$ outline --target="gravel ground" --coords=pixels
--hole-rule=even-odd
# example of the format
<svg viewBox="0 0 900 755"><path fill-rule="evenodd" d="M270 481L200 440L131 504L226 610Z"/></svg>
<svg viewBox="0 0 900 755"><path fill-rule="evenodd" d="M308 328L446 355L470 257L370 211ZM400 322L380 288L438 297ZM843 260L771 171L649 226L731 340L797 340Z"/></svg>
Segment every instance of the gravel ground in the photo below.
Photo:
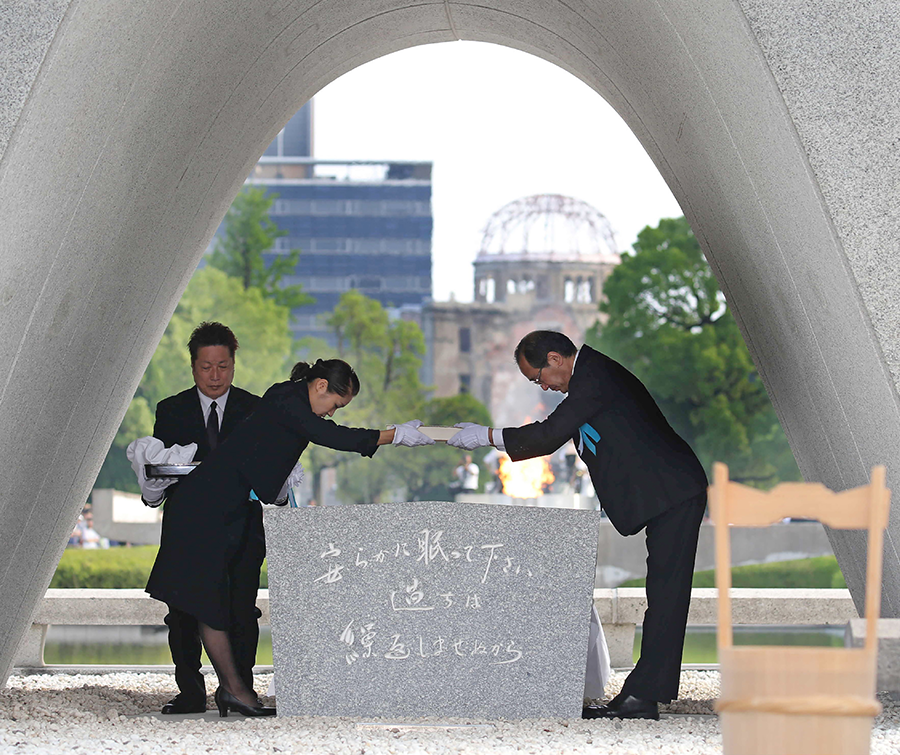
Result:
<svg viewBox="0 0 900 755"><path fill-rule="evenodd" d="M718 692L718 672L686 670L682 673L681 699L661 709L662 721L610 721L556 720L496 721L421 719L376 724L355 719L311 717L247 719L235 714L220 720L214 710L201 717L159 717L160 706L171 697L174 685L170 674L136 673L12 676L0 694L0 754L63 753L139 753L194 754L311 753L326 755L400 755L404 753L586 753L613 752L617 755L652 753L721 753L722 743L717 719L712 713L712 703ZM876 755L900 753L900 704L883 697L884 712L874 722L871 752ZM626 674L615 672L606 692L616 693ZM271 675L257 676L257 690L266 691Z"/></svg>

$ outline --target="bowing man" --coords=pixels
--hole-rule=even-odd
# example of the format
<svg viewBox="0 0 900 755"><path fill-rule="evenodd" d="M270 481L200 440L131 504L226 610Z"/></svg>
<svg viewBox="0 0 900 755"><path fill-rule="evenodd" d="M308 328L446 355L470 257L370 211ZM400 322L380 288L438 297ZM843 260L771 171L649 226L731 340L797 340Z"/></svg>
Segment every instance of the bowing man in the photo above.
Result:
<svg viewBox="0 0 900 755"><path fill-rule="evenodd" d="M517 345L514 356L522 376L544 389L566 393L566 397L545 420L518 427L490 428L468 423L447 443L466 450L491 445L507 453L513 461L551 454L571 439L589 472L602 507L619 533L628 536L645 529L647 553L646 595L648 607L644 617L640 659L623 684L622 691L605 705L583 707L583 718L658 718L658 702L668 702L678 696L682 653L699 531L706 506L707 476L691 447L673 430L642 383L622 365L586 345L578 349L566 335L551 331L532 331Z"/></svg>

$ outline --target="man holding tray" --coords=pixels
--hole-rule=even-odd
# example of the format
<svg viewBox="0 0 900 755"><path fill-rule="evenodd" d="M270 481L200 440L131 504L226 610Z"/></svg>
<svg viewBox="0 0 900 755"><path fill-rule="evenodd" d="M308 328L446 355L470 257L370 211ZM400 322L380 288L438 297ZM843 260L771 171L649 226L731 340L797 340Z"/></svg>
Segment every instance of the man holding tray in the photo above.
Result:
<svg viewBox="0 0 900 755"><path fill-rule="evenodd" d="M188 343L195 386L158 402L153 435L167 447L197 443L194 461L202 461L255 407L260 397L233 385L237 339L229 327L217 322L204 322L194 330ZM233 625L231 631L236 664L245 682L252 689L259 632L258 619L260 615L256 602L261 567L265 553L265 546L261 507L257 504L246 550L233 568L231 576ZM170 606L165 621L169 629L168 640L174 664L178 695L162 707L162 714L205 712L207 697L204 678L201 672L201 642L196 619ZM141 480L142 500L149 506L159 506L178 486L177 478L151 478Z"/></svg>
<svg viewBox="0 0 900 755"><path fill-rule="evenodd" d="M698 459L686 442L675 433L642 383L620 364L586 345L579 350L566 335L551 331L532 331L516 346L515 359L522 375L543 389L568 394L547 419L516 428L492 428L460 422L461 429L447 444L466 450L492 445L516 461L551 454L571 439L589 472L602 507L617 531L626 536L646 529L647 563L646 591L648 607L644 617L640 659L623 684L622 691L606 705L584 707L584 718L658 718L658 702L668 702L678 696L682 654L699 530L706 506L707 477Z"/></svg>

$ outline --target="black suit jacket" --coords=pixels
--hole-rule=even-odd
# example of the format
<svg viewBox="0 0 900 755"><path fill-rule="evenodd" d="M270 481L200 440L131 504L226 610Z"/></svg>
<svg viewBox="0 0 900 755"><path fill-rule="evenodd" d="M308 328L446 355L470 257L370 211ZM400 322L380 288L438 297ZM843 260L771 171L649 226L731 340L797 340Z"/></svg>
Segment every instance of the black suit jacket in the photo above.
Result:
<svg viewBox="0 0 900 755"><path fill-rule="evenodd" d="M264 501L273 501L300 455L310 442L336 449L372 456L377 449L380 432L376 430L343 427L313 413L306 383L284 382L269 388L251 415L244 421L192 472L180 483L178 491L166 503L160 548L146 588L153 597L192 615L215 629L227 629L229 617L229 565L245 550L248 533L262 528L259 502L247 500L251 489Z"/></svg>
<svg viewBox="0 0 900 755"><path fill-rule="evenodd" d="M354 452L370 457L376 452L379 430L347 427L336 424L329 419L315 415L310 407L308 385L304 382L287 381L270 386L254 412L252 420L242 424L233 434L227 443L217 449L214 458L221 464L223 456L228 459L227 464L237 470L263 501L273 501L302 453L310 442L333 449Z"/></svg>
<svg viewBox="0 0 900 755"><path fill-rule="evenodd" d="M635 534L652 518L675 506L704 492L708 483L705 471L689 445L673 430L642 383L622 365L588 346L582 346L569 385L568 395L546 420L517 428L504 428L503 438L507 453L513 461L551 454L571 438L588 469L602 507L617 530L624 535Z"/></svg>
<svg viewBox="0 0 900 755"><path fill-rule="evenodd" d="M203 461L210 452L201 403L196 385L188 389L161 401L157 405L153 436L161 440L167 448L175 444L182 445L196 443L198 447L193 461ZM260 399L256 395L232 385L226 402L222 424L219 433L219 442L223 442L234 429L248 416L252 413ZM179 482L167 487L166 494L167 498L174 494Z"/></svg>

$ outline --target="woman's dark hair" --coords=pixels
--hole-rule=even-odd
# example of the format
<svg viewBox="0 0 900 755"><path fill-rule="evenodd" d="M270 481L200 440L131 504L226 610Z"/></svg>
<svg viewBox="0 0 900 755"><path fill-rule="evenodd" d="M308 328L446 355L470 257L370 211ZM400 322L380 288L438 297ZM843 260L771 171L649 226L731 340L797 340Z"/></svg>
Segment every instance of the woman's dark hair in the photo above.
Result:
<svg viewBox="0 0 900 755"><path fill-rule="evenodd" d="M338 359L320 360L311 365L306 362L299 362L292 368L290 380L294 382L304 382L308 383L321 378L328 381L328 391L341 396L356 396L360 389L360 383L357 375L351 366L343 360Z"/></svg>
<svg viewBox="0 0 900 755"><path fill-rule="evenodd" d="M572 356L577 353L577 349L572 341L565 335L556 331L538 330L529 333L520 341L515 350L514 357L517 365L522 357L532 368L541 368L548 365L547 356L549 352L554 351L565 357Z"/></svg>
<svg viewBox="0 0 900 755"><path fill-rule="evenodd" d="M188 344L192 366L196 360L199 349L208 346L224 346L228 348L232 359L239 346L238 340L231 329L219 322L207 322L200 323L192 332Z"/></svg>

